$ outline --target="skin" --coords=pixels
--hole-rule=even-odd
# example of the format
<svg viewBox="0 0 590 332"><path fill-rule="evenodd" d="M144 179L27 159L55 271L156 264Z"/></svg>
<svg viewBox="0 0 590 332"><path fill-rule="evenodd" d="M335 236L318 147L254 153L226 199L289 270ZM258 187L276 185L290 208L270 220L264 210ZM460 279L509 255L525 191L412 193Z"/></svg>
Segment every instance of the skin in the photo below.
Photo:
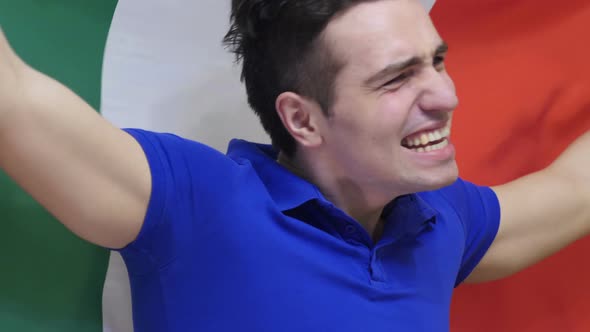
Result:
<svg viewBox="0 0 590 332"><path fill-rule="evenodd" d="M314 182L328 198L362 224L376 241L380 235L379 216L384 205L399 195L439 188L452 182L458 177L452 144L436 152L420 153L411 151L402 144L406 137L424 130L448 126L457 103L454 86L443 66L444 45L424 10L415 0L382 0L357 5L333 19L323 33L324 40L346 64L336 80L336 99L329 117L324 116L317 103L291 92L282 93L276 100L277 111L285 126L297 141L298 151L293 159L281 157L279 161L296 173ZM135 239L141 228L151 192L151 177L147 161L141 148L134 139L102 118L80 98L61 84L28 66L14 53L0 29L0 167L73 232L87 241L110 248L122 248ZM494 189L501 204L502 216L499 232L491 248L469 278L473 282L501 278L531 265L590 232L590 132L577 139L549 168ZM395 68L400 62L409 65L371 79L385 68Z"/></svg>
<svg viewBox="0 0 590 332"><path fill-rule="evenodd" d="M141 228L151 192L151 176L146 158L139 144L131 137L102 118L86 103L65 86L35 70L20 60L10 47L0 29L0 168L76 235L92 243L109 248L121 248L136 238Z"/></svg>
<svg viewBox="0 0 590 332"><path fill-rule="evenodd" d="M401 144L404 138L426 128L441 127L450 123L457 101L453 83L444 67L444 44L425 11L416 0L384 0L361 4L352 8L332 21L322 36L335 55L346 64L335 82L336 100L327 118L314 101L289 92L282 94L277 101L277 109L285 126L298 142L298 152L292 160L282 157L279 161L294 172L316 184L334 203L362 224L375 242L380 238L382 227L379 217L384 205L399 195L436 189L452 183L457 177L453 146L431 153L412 152ZM548 168L494 189L500 202L502 215L498 234L488 251L466 282L482 282L506 277L527 267L560 250L565 246L590 233L590 173L587 166L590 162L590 132L581 137ZM410 58L419 59L401 70L394 70L376 80L369 79L376 73L393 64L403 63Z"/></svg>
<svg viewBox="0 0 590 332"><path fill-rule="evenodd" d="M417 153L401 145L404 138L427 129L444 127L450 123L451 116L458 103L454 85L444 66L445 53L440 46L444 44L423 7L417 1L397 0L364 3L354 7L332 21L323 33L324 41L345 65L335 81L336 99L327 118L317 104L293 93L284 93L278 98L277 107L284 124L300 145L294 160L282 159L284 164L319 186L320 190L338 206L361 223L374 238L379 238L376 231L382 208L397 196L440 188L455 181L458 175L454 148L451 143L447 148L429 153ZM385 68L395 68L372 79ZM402 67L409 59L414 59L411 64Z"/></svg>

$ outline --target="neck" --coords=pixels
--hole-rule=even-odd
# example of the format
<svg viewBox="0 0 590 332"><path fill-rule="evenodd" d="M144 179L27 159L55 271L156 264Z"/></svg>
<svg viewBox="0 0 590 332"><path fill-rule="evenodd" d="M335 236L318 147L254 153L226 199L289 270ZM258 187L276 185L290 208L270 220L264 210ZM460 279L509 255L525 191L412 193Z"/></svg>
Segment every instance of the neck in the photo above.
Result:
<svg viewBox="0 0 590 332"><path fill-rule="evenodd" d="M318 165L317 166L308 163L306 159L297 156L292 158L280 153L277 161L284 167L298 176L316 185L325 197L359 223L369 233L375 242L379 239L383 231L383 224L381 218L382 212L386 204L390 202L393 197L379 194L361 186L358 182L339 176L337 172L334 172L334 168Z"/></svg>

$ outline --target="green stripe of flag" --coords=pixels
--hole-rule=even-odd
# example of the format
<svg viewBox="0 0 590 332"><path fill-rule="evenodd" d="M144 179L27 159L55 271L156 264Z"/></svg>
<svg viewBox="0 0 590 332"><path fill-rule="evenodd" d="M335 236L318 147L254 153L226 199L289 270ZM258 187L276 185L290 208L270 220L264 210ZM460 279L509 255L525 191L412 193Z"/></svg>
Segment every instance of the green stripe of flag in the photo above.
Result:
<svg viewBox="0 0 590 332"><path fill-rule="evenodd" d="M4 175L0 173L0 240L3 250L0 256L0 331L46 332L51 331L102 332L101 305L102 288L108 255L107 251L85 243L70 233ZM59 0L45 1L23 0L0 0L0 23L17 51L25 60L35 67L66 84L98 110L100 99L100 79L103 49L117 0Z"/></svg>

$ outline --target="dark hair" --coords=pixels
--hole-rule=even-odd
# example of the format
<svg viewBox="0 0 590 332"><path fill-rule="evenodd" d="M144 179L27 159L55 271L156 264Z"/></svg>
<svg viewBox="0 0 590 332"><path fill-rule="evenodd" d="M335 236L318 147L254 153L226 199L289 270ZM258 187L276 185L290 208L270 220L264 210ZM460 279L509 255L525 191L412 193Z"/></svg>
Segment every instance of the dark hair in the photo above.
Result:
<svg viewBox="0 0 590 332"><path fill-rule="evenodd" d="M330 49L322 39L321 34L332 18L353 5L367 0L232 0L231 19L231 26L223 41L236 55L236 60L242 62L241 80L245 83L249 104L259 117L263 127L270 136L274 146L289 156L294 155L296 148L295 141L283 125L275 109L276 98L283 92L291 91L311 99L318 103L327 117L333 100L333 87L335 79L343 64L330 53Z"/></svg>

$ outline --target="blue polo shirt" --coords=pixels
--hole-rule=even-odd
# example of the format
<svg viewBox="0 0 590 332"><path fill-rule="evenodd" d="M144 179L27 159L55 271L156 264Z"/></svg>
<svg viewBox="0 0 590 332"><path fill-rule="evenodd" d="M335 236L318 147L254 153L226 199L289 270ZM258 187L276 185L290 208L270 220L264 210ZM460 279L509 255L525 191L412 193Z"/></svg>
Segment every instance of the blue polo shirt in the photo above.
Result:
<svg viewBox="0 0 590 332"><path fill-rule="evenodd" d="M442 190L405 196L393 200L382 213L386 221L384 233L378 243L373 243L366 231L356 222L324 197L315 186L291 173L276 162L277 153L269 146L233 139L226 156L202 144L173 135L128 129L145 151L152 172L152 193L144 225L137 239L121 251L130 275L135 332L240 331L272 332L333 331L343 332L428 331L448 331L450 302L453 290L477 265L496 235L500 216L499 203L491 189L474 185L461 180Z"/></svg>

